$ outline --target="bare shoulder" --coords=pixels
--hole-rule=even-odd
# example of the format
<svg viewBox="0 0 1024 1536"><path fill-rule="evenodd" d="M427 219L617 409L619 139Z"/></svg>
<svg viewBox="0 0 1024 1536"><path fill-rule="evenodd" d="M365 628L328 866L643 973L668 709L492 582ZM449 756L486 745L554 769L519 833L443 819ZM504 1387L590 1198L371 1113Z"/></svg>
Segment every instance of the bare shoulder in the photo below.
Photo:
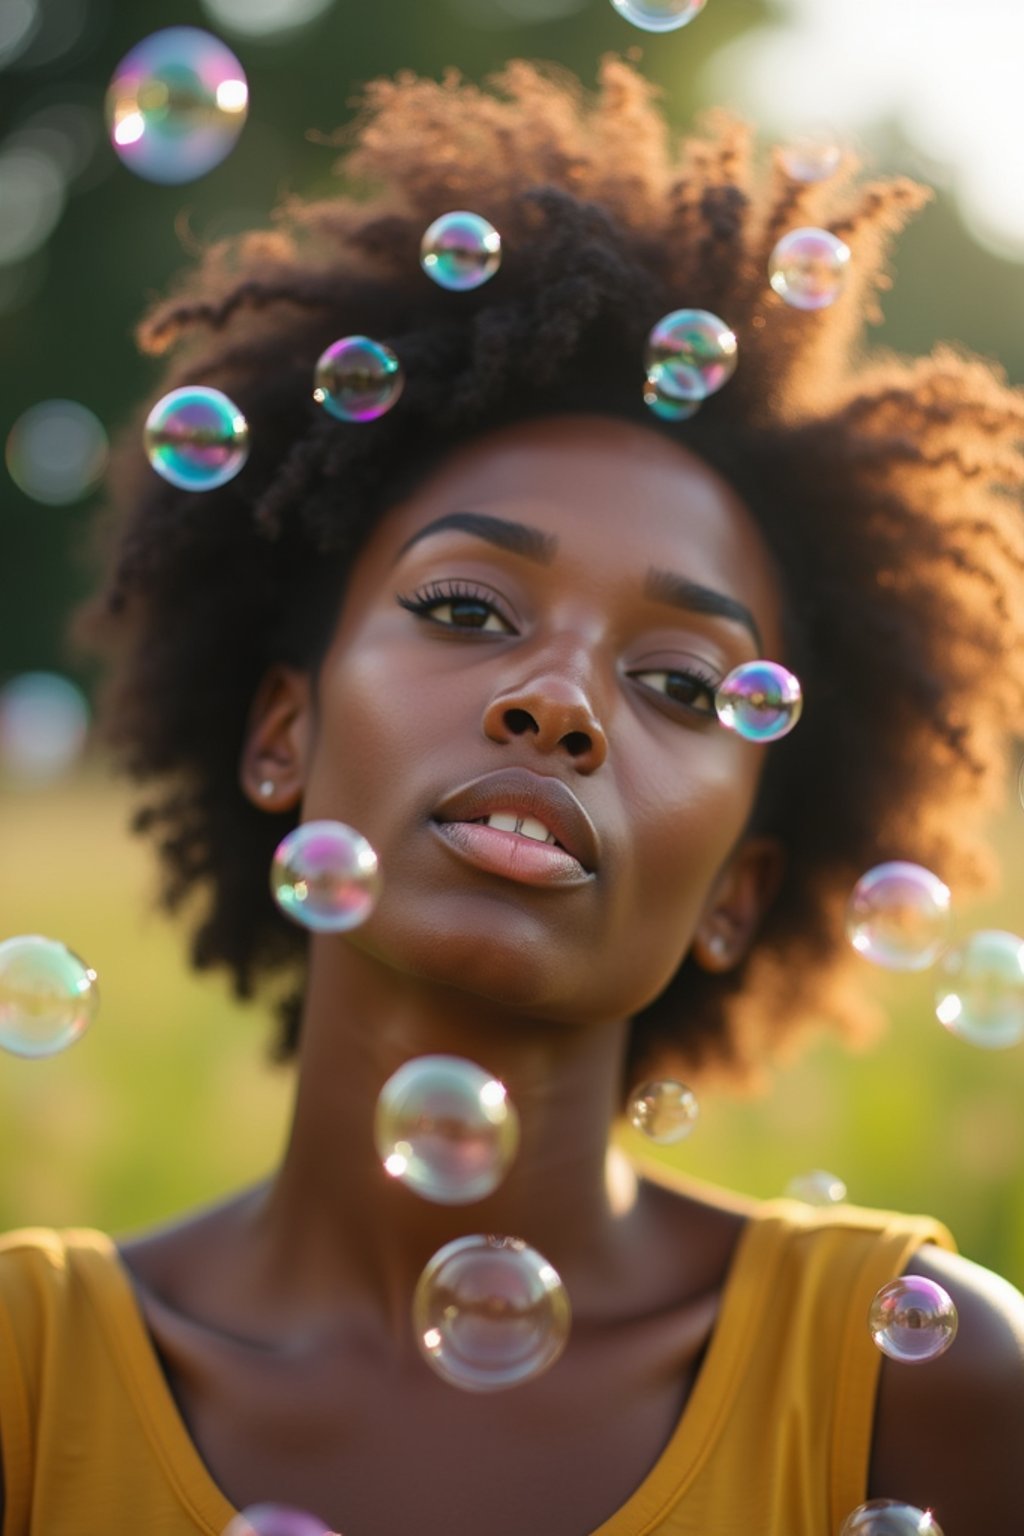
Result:
<svg viewBox="0 0 1024 1536"><path fill-rule="evenodd" d="M943 1286L955 1303L960 1326L952 1346L938 1360L910 1365L883 1360L875 1422L870 1481L870 1496L896 1498L933 1511L946 1536L977 1536L978 1531L1009 1532L1020 1529L1024 1499L1024 1369L1024 1296L1006 1280L963 1258L929 1245L922 1248L907 1266L907 1273L921 1274Z"/></svg>

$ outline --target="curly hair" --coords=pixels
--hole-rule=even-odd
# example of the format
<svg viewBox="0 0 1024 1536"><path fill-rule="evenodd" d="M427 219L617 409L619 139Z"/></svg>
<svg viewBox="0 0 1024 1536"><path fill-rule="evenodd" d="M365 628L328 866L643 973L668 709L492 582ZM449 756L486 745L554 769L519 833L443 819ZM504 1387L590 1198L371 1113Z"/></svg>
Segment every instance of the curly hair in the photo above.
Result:
<svg viewBox="0 0 1024 1536"><path fill-rule="evenodd" d="M373 523L456 443L508 422L578 410L627 417L688 445L738 490L783 571L791 656L808 703L798 732L770 749L754 824L783 838L789 857L783 884L745 963L727 975L708 975L687 960L664 992L632 1022L630 1074L666 1056L740 1080L805 1024L830 1020L853 1032L871 1016L843 932L844 899L859 874L888 857L919 861L964 890L991 873L980 825L1004 789L1011 724L1024 717L1024 401L991 365L944 346L922 360L870 354L863 345L865 322L875 318L892 238L928 194L903 178L858 182L851 162L826 183L792 181L777 156L761 165L749 129L717 114L681 144L668 132L650 86L625 62L609 59L593 97L561 71L516 61L484 86L405 75L371 84L346 141L338 194L282 207L273 228L216 245L139 327L144 351L174 354L159 393L186 382L218 386L240 406L252 428L252 457L235 481L196 497L152 475L135 437L123 443L112 486L113 526L106 584L84 615L83 633L111 660L106 727L123 769L151 788L133 824L157 843L165 907L189 906L195 967L227 966L240 997L278 982L280 1058L297 1048L305 936L278 914L266 887L272 850L296 818L257 811L239 790L238 763L251 698L275 660L314 669L335 621L348 566ZM686 305L719 313L738 335L740 365L733 380L684 423L659 423L641 403L643 338L661 314ZM335 338L358 332L389 343L408 380L398 407L371 425L344 426L310 401L313 363ZM767 256L783 233L798 225L826 225L853 248L846 292L819 314L788 308L766 283ZM505 254L499 275L475 292L449 293L423 277L417 254L425 226L450 208L473 208L501 230Z"/></svg>

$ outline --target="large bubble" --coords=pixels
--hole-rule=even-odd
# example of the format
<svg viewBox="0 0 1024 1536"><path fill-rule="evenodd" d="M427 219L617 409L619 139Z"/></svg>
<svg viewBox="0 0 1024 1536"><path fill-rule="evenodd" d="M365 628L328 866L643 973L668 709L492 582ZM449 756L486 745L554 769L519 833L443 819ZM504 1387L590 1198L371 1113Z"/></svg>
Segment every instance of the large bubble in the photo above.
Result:
<svg viewBox="0 0 1024 1536"><path fill-rule="evenodd" d="M948 887L927 868L907 861L889 861L867 871L857 882L848 900L845 928L851 945L868 961L894 971L913 971L925 969L933 964L948 940L951 924L951 896Z"/></svg>
<svg viewBox="0 0 1024 1536"><path fill-rule="evenodd" d="M168 482L184 490L200 492L218 488L239 473L248 458L249 434L247 422L238 407L219 390L204 386L185 386L169 392L149 411L144 430L145 449L152 467Z"/></svg>
<svg viewBox="0 0 1024 1536"><path fill-rule="evenodd" d="M943 1532L931 1512L894 1500L883 1498L871 1500L859 1506L846 1517L838 1536L943 1536Z"/></svg>
<svg viewBox="0 0 1024 1536"><path fill-rule="evenodd" d="M690 1135L696 1124L699 1114L698 1100L692 1090L678 1081L666 1079L647 1082L635 1089L630 1097L626 1113L630 1124L654 1143L666 1145L679 1143Z"/></svg>
<svg viewBox="0 0 1024 1536"><path fill-rule="evenodd" d="M469 211L454 211L441 216L430 225L423 237L421 247L421 263L425 272L440 286L448 290L462 292L477 288L494 276L501 263L501 238L497 230L482 216Z"/></svg>
<svg viewBox="0 0 1024 1536"><path fill-rule="evenodd" d="M98 1006L97 974L61 942L39 935L14 936L0 943L0 1048L23 1058L41 1058L58 1054L81 1037L92 1022Z"/></svg>
<svg viewBox="0 0 1024 1536"><path fill-rule="evenodd" d="M400 362L390 347L365 336L355 335L337 340L322 353L316 364L313 399L338 420L354 423L366 423L383 415L395 405L404 388L404 376Z"/></svg>
<svg viewBox="0 0 1024 1536"><path fill-rule="evenodd" d="M851 254L850 249L843 241L829 231L816 228L800 228L789 232L774 247L769 260L769 277L772 288L789 306L807 311L817 311L834 303L843 289Z"/></svg>
<svg viewBox="0 0 1024 1536"><path fill-rule="evenodd" d="M417 1285L413 1305L413 1323L418 1345L428 1364L446 1381L467 1391L485 1392L509 1388L536 1378L558 1359L569 1338L571 1311L567 1293L554 1267L519 1238L490 1235L469 1235L447 1244L428 1262Z"/></svg>
<svg viewBox="0 0 1024 1536"><path fill-rule="evenodd" d="M1004 930L981 930L970 935L965 942L948 950L940 962L936 999L936 1015L948 1030L971 1044L987 1049L1003 1049L1017 1045L1024 1037L1024 938Z"/></svg>
<svg viewBox="0 0 1024 1536"><path fill-rule="evenodd" d="M645 31L660 32L675 30L687 25L703 10L706 0L612 0L615 9L631 24Z"/></svg>
<svg viewBox="0 0 1024 1536"><path fill-rule="evenodd" d="M518 1116L502 1083L474 1063L455 1056L431 1055L407 1061L386 1081L377 1101L374 1131L377 1150L388 1173L426 1199L443 1204L462 1204L482 1199L499 1186L516 1154L519 1134Z"/></svg>
<svg viewBox="0 0 1024 1536"><path fill-rule="evenodd" d="M872 1300L869 1312L869 1331L879 1349L895 1361L910 1364L927 1362L936 1359L948 1349L956 1336L958 1321L956 1308L944 1288L924 1276L904 1275L883 1285Z"/></svg>
<svg viewBox="0 0 1024 1536"><path fill-rule="evenodd" d="M798 679L780 664L763 660L741 664L729 672L716 691L715 700L717 715L722 724L745 739L760 743L775 741L789 733L796 725L802 712L802 692Z"/></svg>
<svg viewBox="0 0 1024 1536"><path fill-rule="evenodd" d="M178 26L160 30L139 43L121 60L108 87L106 109L114 149L124 164L139 176L158 183L175 184L195 180L223 161L233 148L244 125L248 108L248 85L238 58L220 40L199 28Z"/></svg>
<svg viewBox="0 0 1024 1536"><path fill-rule="evenodd" d="M351 930L365 921L372 911L381 890L377 856L367 839L348 825L327 819L300 824L279 843L272 860L270 879L272 893L280 909L297 924L313 931L338 933Z"/></svg>
<svg viewBox="0 0 1024 1536"><path fill-rule="evenodd" d="M733 331L717 316L706 310L682 309L665 314L652 328L647 339L645 362L648 378L658 365L671 365L672 371L670 377L673 396L680 400L702 401L723 387L733 375L737 361L737 340ZM663 389L665 378L660 376Z"/></svg>

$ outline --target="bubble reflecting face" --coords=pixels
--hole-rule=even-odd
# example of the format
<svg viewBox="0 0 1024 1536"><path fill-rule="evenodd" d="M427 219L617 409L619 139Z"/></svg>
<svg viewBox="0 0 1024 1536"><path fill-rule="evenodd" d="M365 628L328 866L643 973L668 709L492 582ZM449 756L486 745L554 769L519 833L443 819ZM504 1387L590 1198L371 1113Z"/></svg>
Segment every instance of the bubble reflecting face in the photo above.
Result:
<svg viewBox="0 0 1024 1536"><path fill-rule="evenodd" d="M824 128L796 135L779 149L779 156L786 173L792 180L809 184L826 180L833 175L840 165L842 157L841 147L830 130Z"/></svg>
<svg viewBox="0 0 1024 1536"><path fill-rule="evenodd" d="M340 339L327 348L318 360L315 371L313 398L340 421L359 423L375 420L391 409L402 393L405 378L398 359L389 346L358 335Z"/></svg>
<svg viewBox="0 0 1024 1536"><path fill-rule="evenodd" d="M519 1133L518 1116L502 1084L477 1064L454 1056L436 1055L409 1060L388 1079L379 1095L375 1116L375 1143L387 1172L426 1199L443 1204L460 1204L482 1199L499 1186L516 1154Z"/></svg>
<svg viewBox="0 0 1024 1536"><path fill-rule="evenodd" d="M1024 1037L1024 938L1002 930L982 930L971 935L964 943L949 950L942 958L936 997L936 1014L942 1024L952 1033L972 1044L987 1049L1003 1049L1017 1045Z"/></svg>
<svg viewBox="0 0 1024 1536"><path fill-rule="evenodd" d="M269 1503L249 1506L234 1517L224 1529L222 1536L332 1536L329 1527L316 1517L292 1507Z"/></svg>
<svg viewBox="0 0 1024 1536"><path fill-rule="evenodd" d="M875 1499L859 1506L847 1516L839 1532L839 1536L943 1536L942 1530L930 1512L890 1499Z"/></svg>
<svg viewBox="0 0 1024 1536"><path fill-rule="evenodd" d="M772 288L789 306L807 311L817 311L834 303L843 289L851 254L849 246L829 231L816 228L801 228L788 232L774 247L769 260L769 277Z"/></svg>
<svg viewBox="0 0 1024 1536"><path fill-rule="evenodd" d="M949 888L927 868L910 862L891 861L872 868L858 880L847 903L846 930L850 943L866 960L893 971L916 971L932 966L948 939L951 922L951 898Z"/></svg>
<svg viewBox="0 0 1024 1536"><path fill-rule="evenodd" d="M421 246L421 263L425 272L440 286L451 291L470 291L488 281L498 271L501 260L501 239L497 230L484 218L472 212L456 211L443 215L432 223L424 234Z"/></svg>
<svg viewBox="0 0 1024 1536"><path fill-rule="evenodd" d="M471 1234L447 1244L429 1261L416 1287L413 1304L413 1326L422 1355L439 1376L463 1390L482 1392L510 1388L535 1378L552 1365L566 1347L572 1314L567 1293L554 1267L519 1238Z"/></svg>
<svg viewBox="0 0 1024 1536"><path fill-rule="evenodd" d="M272 893L282 911L299 925L316 932L346 932L360 925L371 913L381 890L377 856L367 840L351 827L339 822L323 820L301 824L284 838L275 851L270 875Z"/></svg>
<svg viewBox="0 0 1024 1536"><path fill-rule="evenodd" d="M802 693L798 679L779 663L759 660L734 668L717 688L715 700L718 717L722 724L747 740L762 743L778 740L794 728L802 712Z"/></svg>
<svg viewBox="0 0 1024 1536"><path fill-rule="evenodd" d="M632 1093L627 1109L627 1117L631 1125L655 1143L665 1145L679 1143L690 1135L698 1119L699 1109L697 1098L691 1090L680 1082L672 1080L659 1080L646 1083Z"/></svg>
<svg viewBox="0 0 1024 1536"><path fill-rule="evenodd" d="M691 418L699 408L702 399L700 378L696 371L683 364L658 363L652 366L646 377L643 394L645 403L652 412L662 420L679 421Z"/></svg>
<svg viewBox="0 0 1024 1536"><path fill-rule="evenodd" d="M835 1205L845 1202L847 1194L847 1187L841 1178L824 1170L812 1170L796 1176L787 1183L785 1194L789 1197L813 1206L822 1206Z"/></svg>
<svg viewBox="0 0 1024 1536"><path fill-rule="evenodd" d="M895 1279L882 1286L873 1299L869 1311L869 1328L874 1342L885 1355L900 1363L923 1363L937 1358L947 1350L956 1336L958 1321L956 1309L948 1293L938 1284L922 1276L906 1275Z"/></svg>
<svg viewBox="0 0 1024 1536"><path fill-rule="evenodd" d="M37 935L11 937L0 944L0 1048L25 1059L55 1056L79 1039L93 1020L99 1003L95 972L61 942Z"/></svg>
<svg viewBox="0 0 1024 1536"><path fill-rule="evenodd" d="M184 490L199 492L214 489L230 481L244 466L249 454L249 434L247 422L238 407L218 389L202 386L186 386L172 391L157 402L147 417L144 432L145 449L151 465L168 482Z"/></svg>
<svg viewBox="0 0 1024 1536"><path fill-rule="evenodd" d="M33 671L14 678L0 690L0 769L23 783L41 784L53 781L72 767L82 751L88 733L89 711L84 695L74 684L57 674Z"/></svg>
<svg viewBox="0 0 1024 1536"><path fill-rule="evenodd" d="M231 152L245 123L248 106L248 89L245 75L236 57L220 40L200 29L182 26L163 29L141 42L120 61L107 91L106 112L114 149L124 164L142 178L164 184L184 183L206 174Z"/></svg>
<svg viewBox="0 0 1024 1536"><path fill-rule="evenodd" d="M615 9L631 24L645 31L660 32L675 30L688 24L703 10L706 0L612 0Z"/></svg>
<svg viewBox="0 0 1024 1536"><path fill-rule="evenodd" d="M46 505L67 505L81 499L94 489L101 478L107 461L108 443L104 428L92 411L77 402L63 399L52 399L35 404L19 417L8 435L5 456L10 477L27 496Z"/></svg>
<svg viewBox="0 0 1024 1536"><path fill-rule="evenodd" d="M649 333L645 356L645 365L649 376L656 366L667 364L672 366L671 382L675 392L682 398L701 401L721 389L734 374L737 360L737 339L731 329L718 317L708 311L683 309L671 312L660 319Z"/></svg>

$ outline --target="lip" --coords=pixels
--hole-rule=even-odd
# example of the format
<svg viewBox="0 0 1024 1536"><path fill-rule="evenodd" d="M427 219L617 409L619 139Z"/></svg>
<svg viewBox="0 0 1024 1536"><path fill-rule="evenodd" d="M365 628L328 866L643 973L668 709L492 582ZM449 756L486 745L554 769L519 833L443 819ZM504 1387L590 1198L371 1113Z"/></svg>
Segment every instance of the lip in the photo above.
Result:
<svg viewBox="0 0 1024 1536"><path fill-rule="evenodd" d="M565 866L567 853L585 876L593 875L600 863L599 839L592 822L574 793L559 779L520 768L510 767L485 774L454 790L441 801L432 814L432 821L441 828L457 823L467 824L494 813L503 811L540 820L555 837L562 849L538 842L534 847L549 861L560 855L559 862ZM513 839L517 848L531 841L515 834L474 826L472 833L488 833L492 839ZM453 826L448 842L457 835Z"/></svg>

